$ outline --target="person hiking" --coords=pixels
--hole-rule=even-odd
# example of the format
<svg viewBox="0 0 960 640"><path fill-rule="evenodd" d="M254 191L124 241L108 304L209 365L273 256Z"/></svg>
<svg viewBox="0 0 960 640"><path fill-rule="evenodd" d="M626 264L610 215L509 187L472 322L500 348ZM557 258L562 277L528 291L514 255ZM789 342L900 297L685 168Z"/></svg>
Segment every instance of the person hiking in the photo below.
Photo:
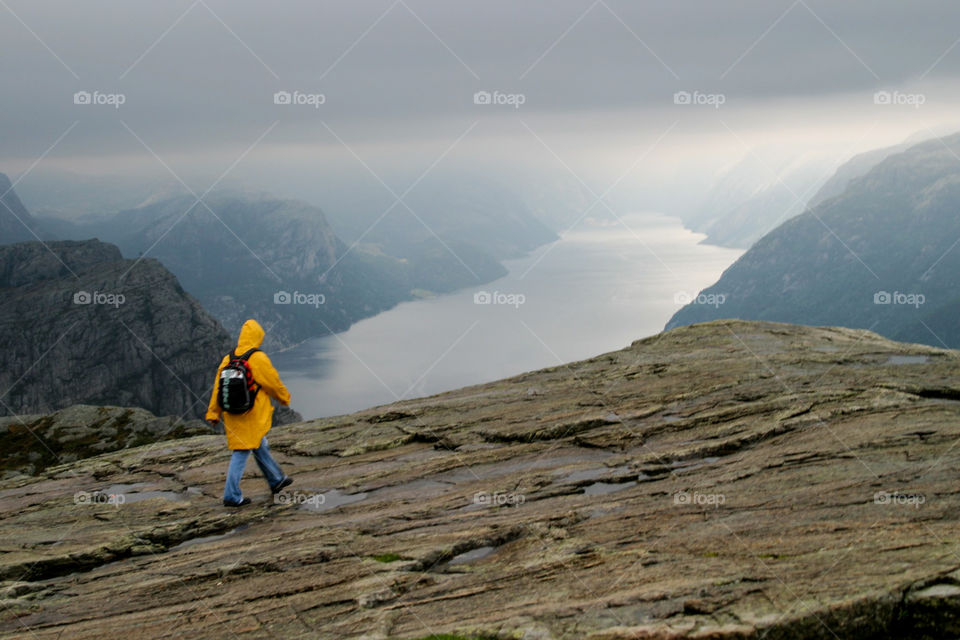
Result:
<svg viewBox="0 0 960 640"><path fill-rule="evenodd" d="M289 407L290 395L267 355L259 349L266 333L256 320L248 319L241 328L236 349L224 357L220 363L205 419L215 427L223 418L228 447L233 451L226 478L223 500L225 506L236 507L251 503L250 498L242 496L239 484L251 451L273 494L277 493L294 481L284 474L270 453L266 436L272 425L273 410L271 398Z"/></svg>

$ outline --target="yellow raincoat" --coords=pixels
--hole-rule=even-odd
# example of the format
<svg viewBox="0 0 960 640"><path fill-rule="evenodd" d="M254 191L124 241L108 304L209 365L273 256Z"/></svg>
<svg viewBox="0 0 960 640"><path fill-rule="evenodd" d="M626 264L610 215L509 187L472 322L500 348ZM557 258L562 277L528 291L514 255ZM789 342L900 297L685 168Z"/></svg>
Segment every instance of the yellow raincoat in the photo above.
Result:
<svg viewBox="0 0 960 640"><path fill-rule="evenodd" d="M273 398L283 405L289 405L290 395L269 358L263 351L257 351L250 356L248 362L254 380L260 387L253 406L248 412L241 414L224 413L217 401L220 371L229 363L229 354L224 357L218 368L213 391L206 415L207 421L216 421L223 417L229 450L255 449L259 447L261 439L266 435L272 425L273 407L269 399ZM258 348L262 343L265 333L257 321L250 319L243 324L235 353L238 356L253 348Z"/></svg>

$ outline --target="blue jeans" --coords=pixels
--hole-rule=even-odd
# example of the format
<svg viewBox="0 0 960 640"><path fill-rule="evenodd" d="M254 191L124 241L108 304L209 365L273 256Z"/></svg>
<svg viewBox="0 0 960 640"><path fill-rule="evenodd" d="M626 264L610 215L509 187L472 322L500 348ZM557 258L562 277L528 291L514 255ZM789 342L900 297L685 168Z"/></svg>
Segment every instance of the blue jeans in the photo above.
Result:
<svg viewBox="0 0 960 640"><path fill-rule="evenodd" d="M278 465L271 455L266 437L261 440L259 448L248 450L234 450L229 465L224 492L224 500L236 503L240 502L243 498L239 484L250 453L254 454L255 461L263 474L271 489L281 482L285 477Z"/></svg>

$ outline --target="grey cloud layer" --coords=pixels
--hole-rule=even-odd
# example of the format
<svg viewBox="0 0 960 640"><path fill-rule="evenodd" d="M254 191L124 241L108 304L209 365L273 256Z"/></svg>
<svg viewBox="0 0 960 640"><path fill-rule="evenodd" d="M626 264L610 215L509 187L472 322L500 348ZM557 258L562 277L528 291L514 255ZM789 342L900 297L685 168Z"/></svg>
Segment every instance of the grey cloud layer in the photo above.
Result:
<svg viewBox="0 0 960 640"><path fill-rule="evenodd" d="M249 143L274 120L282 120L275 141L293 141L318 131L318 121L364 123L403 136L405 128L444 117L476 118L473 93L482 89L525 94L524 115L544 112L567 113L574 119L589 111L666 109L677 90L720 91L741 104L780 96L819 96L900 86L923 76L954 79L960 68L960 45L930 67L960 38L960 6L953 2L853 1L662 1L587 0L499 1L402 0L276 3L214 0L154 3L5 0L20 20L0 6L0 77L6 90L0 117L0 157L35 157L76 119L81 121L57 153L142 153L119 119L160 147L214 148L245 136ZM124 94L122 108L73 105L72 94L82 90ZM282 90L324 94L322 106L274 104L273 94Z"/></svg>

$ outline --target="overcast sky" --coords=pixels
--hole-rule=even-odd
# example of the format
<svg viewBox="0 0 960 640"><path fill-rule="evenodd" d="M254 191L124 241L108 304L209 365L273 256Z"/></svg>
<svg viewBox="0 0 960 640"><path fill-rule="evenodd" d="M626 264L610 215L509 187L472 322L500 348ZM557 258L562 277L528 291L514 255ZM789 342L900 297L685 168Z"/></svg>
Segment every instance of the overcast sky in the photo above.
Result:
<svg viewBox="0 0 960 640"><path fill-rule="evenodd" d="M247 176L330 166L377 174L398 167L418 176L443 154L442 162L543 164L584 173L609 184L626 170L676 173L729 162L755 146L821 147L839 155L895 142L915 132L954 124L960 100L960 5L954 1L716 0L481 0L363 0L254 2L241 0L181 0L165 2L46 0L0 0L0 80L4 86L0 119L0 169L15 178L47 151L42 166L100 173L139 171L170 175L153 152L175 173ZM87 92L108 104L74 104L76 92ZM487 90L504 104L475 104L475 93ZM305 104L274 104L276 92L288 92ZM895 104L875 104L876 91L889 91ZM675 104L676 92L689 92L692 104Z"/></svg>

